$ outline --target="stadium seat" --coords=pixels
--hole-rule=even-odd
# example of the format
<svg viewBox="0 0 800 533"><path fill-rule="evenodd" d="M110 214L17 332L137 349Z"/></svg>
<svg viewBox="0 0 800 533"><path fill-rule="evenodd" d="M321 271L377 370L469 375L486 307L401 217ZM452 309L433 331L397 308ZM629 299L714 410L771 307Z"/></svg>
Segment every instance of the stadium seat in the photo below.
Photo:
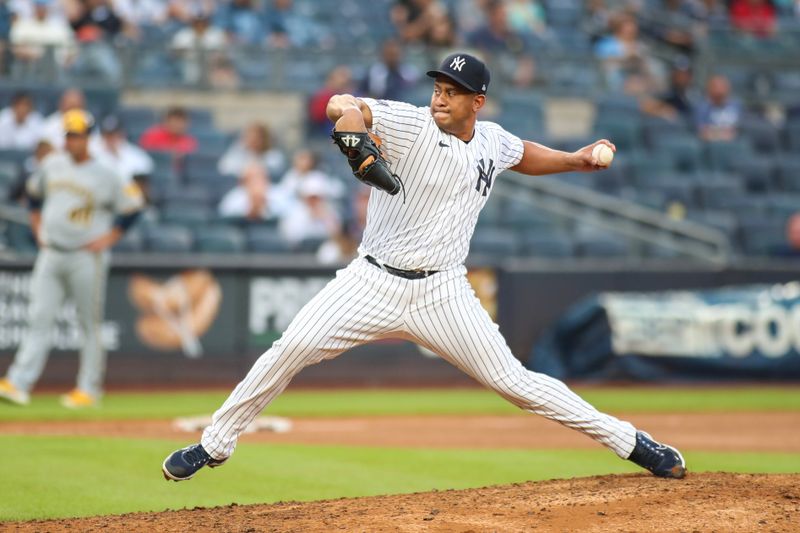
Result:
<svg viewBox="0 0 800 533"><path fill-rule="evenodd" d="M710 179L706 180L701 177L698 181L696 187L699 201L702 206L712 209L718 205L717 199L723 197L733 197L741 194L745 191L741 181L738 177L730 176L719 180Z"/></svg>
<svg viewBox="0 0 800 533"><path fill-rule="evenodd" d="M765 120L749 120L742 123L739 128L741 136L749 141L752 147L758 152L765 154L772 154L780 150L781 145L780 132L777 128Z"/></svg>
<svg viewBox="0 0 800 533"><path fill-rule="evenodd" d="M249 251L259 253L291 253L291 248L289 245L278 232L276 229L259 226L246 228L246 235L247 247Z"/></svg>
<svg viewBox="0 0 800 533"><path fill-rule="evenodd" d="M197 153L187 155L184 161L183 172L187 181L191 183L207 183L216 182L224 179L217 169L219 158L216 154L209 154L202 151Z"/></svg>
<svg viewBox="0 0 800 533"><path fill-rule="evenodd" d="M0 152L0 161L10 161L15 163L21 167L27 159L31 154L29 150L2 149Z"/></svg>
<svg viewBox="0 0 800 533"><path fill-rule="evenodd" d="M526 257L553 258L561 258L572 257L575 253L574 244L568 234L549 232L542 234L533 233L523 235L520 241L520 246L519 255Z"/></svg>
<svg viewBox="0 0 800 533"><path fill-rule="evenodd" d="M205 205L195 204L191 204L181 201L169 201L161 210L161 221L166 224L183 226L191 228L209 223L213 217L213 211Z"/></svg>
<svg viewBox="0 0 800 533"><path fill-rule="evenodd" d="M596 121L593 129L595 137L600 138L606 138L613 141L613 142L619 150L632 150L644 144L643 141L641 125L639 121L628 117L622 117L618 118L605 118Z"/></svg>
<svg viewBox="0 0 800 533"><path fill-rule="evenodd" d="M606 236L598 236L586 238L579 238L576 247L577 255L581 257L601 257L606 258L630 256L630 248L627 242L617 238L606 235Z"/></svg>
<svg viewBox="0 0 800 533"><path fill-rule="evenodd" d="M709 142L705 143L705 147L706 163L711 170L724 171L735 170L744 157L749 157L752 151L749 143L743 140L736 140L728 142L724 141Z"/></svg>
<svg viewBox="0 0 800 533"><path fill-rule="evenodd" d="M776 167L775 161L769 157L760 157L754 154L750 157L742 159L738 164L737 173L743 178L746 189L753 192L763 192L769 190L772 185L775 181Z"/></svg>
<svg viewBox="0 0 800 533"><path fill-rule="evenodd" d="M518 243L514 232L497 228L480 228L475 231L471 241L471 254L484 256L498 260L500 260L517 255Z"/></svg>
<svg viewBox="0 0 800 533"><path fill-rule="evenodd" d="M293 247L294 251L301 253L309 253L313 254L317 252L324 242L325 243L328 239L326 238L313 237L304 239L299 243Z"/></svg>
<svg viewBox="0 0 800 533"><path fill-rule="evenodd" d="M132 253L140 252L144 250L144 238L141 231L136 228L132 228L131 230L127 231L119 241L113 246L113 252Z"/></svg>
<svg viewBox="0 0 800 533"><path fill-rule="evenodd" d="M195 184L191 185L174 184L166 187L161 197L162 203L176 205L182 203L186 205L193 205L208 206L211 202L211 191L205 186Z"/></svg>
<svg viewBox="0 0 800 533"><path fill-rule="evenodd" d="M791 123L786 126L785 131L785 147L788 152L796 154L800 153L800 122L796 123Z"/></svg>
<svg viewBox="0 0 800 533"><path fill-rule="evenodd" d="M785 222L780 220L752 221L743 221L741 231L741 245L742 249L747 255L756 256L765 256L774 255L776 251L785 247L786 242L785 233Z"/></svg>
<svg viewBox="0 0 800 533"><path fill-rule="evenodd" d="M12 222L8 222L6 230L6 240L8 244L15 252L28 254L36 252L38 248L30 226Z"/></svg>
<svg viewBox="0 0 800 533"><path fill-rule="evenodd" d="M20 179L21 175L21 170L19 165L13 161L6 161L0 160L0 184L7 186L12 185Z"/></svg>
<svg viewBox="0 0 800 533"><path fill-rule="evenodd" d="M800 155L792 157L783 156L777 161L776 168L776 174L777 180L781 188L790 191L800 191Z"/></svg>
<svg viewBox="0 0 800 533"><path fill-rule="evenodd" d="M693 183L689 181L665 181L663 182L651 182L646 185L647 190L656 191L663 199L662 208L672 203L677 202L685 206L691 206L696 204L695 188ZM643 183L641 186L645 186Z"/></svg>
<svg viewBox="0 0 800 533"><path fill-rule="evenodd" d="M216 253L240 253L245 251L245 238L242 231L234 226L201 226L195 230L194 235L195 247L199 252Z"/></svg>
<svg viewBox="0 0 800 533"><path fill-rule="evenodd" d="M193 240L191 231L189 229L179 226L157 225L147 232L146 239L147 249L154 252L173 253L182 253L191 252L193 245Z"/></svg>
<svg viewBox="0 0 800 533"><path fill-rule="evenodd" d="M701 169L703 158L703 150L702 143L695 137L684 133L676 135L670 134L665 135L653 141L654 150L660 153L666 154L673 162L674 167L681 172L695 172Z"/></svg>

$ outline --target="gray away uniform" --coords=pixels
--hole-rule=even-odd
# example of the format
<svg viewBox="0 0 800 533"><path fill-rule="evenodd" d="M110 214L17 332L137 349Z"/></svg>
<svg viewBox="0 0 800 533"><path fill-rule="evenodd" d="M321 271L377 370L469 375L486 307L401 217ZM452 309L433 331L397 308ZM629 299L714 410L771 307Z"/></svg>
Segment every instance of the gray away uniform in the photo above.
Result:
<svg viewBox="0 0 800 533"><path fill-rule="evenodd" d="M59 153L49 156L27 182L27 193L33 199L42 201L40 235L42 246L34 265L30 288L29 328L8 372L8 379L20 390L29 392L41 374L48 355L55 318L66 297L71 297L75 304L83 339L77 388L96 397L102 390L106 355L101 343L100 335L110 252L93 253L84 249L87 244L111 230L117 215L125 215L140 210L143 202L141 193L136 185L127 183L112 169L92 159L77 165L68 153Z"/></svg>

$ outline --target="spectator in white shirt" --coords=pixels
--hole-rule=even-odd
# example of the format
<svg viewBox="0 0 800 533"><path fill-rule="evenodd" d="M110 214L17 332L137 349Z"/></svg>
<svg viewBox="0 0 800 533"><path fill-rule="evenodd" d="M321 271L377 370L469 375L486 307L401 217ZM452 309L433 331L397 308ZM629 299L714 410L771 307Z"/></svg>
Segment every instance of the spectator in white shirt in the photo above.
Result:
<svg viewBox="0 0 800 533"><path fill-rule="evenodd" d="M335 199L341 198L345 192L343 184L317 168L318 163L316 154L310 150L304 149L295 153L291 167L286 173L281 181L274 187L273 200L274 209L279 216L289 211L300 202L300 188L306 180L315 180L326 183L329 197Z"/></svg>
<svg viewBox="0 0 800 533"><path fill-rule="evenodd" d="M282 215L279 224L279 231L286 241L294 246L308 239L316 239L327 240L338 234L342 222L337 212L329 200L330 191L328 182L317 175L304 180L298 188L300 202Z"/></svg>
<svg viewBox="0 0 800 533"><path fill-rule="evenodd" d="M227 39L225 33L222 29L211 25L210 13L198 7L194 13L190 26L182 29L175 34L171 44L173 49L177 51L183 58L182 68L184 81L188 83L195 83L200 80L202 72L207 69L206 67L219 61L220 57L225 57L222 52L226 45Z"/></svg>
<svg viewBox="0 0 800 533"><path fill-rule="evenodd" d="M153 170L154 164L152 159L143 149L128 141L121 122L116 116L111 115L103 119L100 125L100 136L92 138L90 145L90 151L93 157L113 168L128 181L132 181L135 175L150 175Z"/></svg>
<svg viewBox="0 0 800 533"><path fill-rule="evenodd" d="M266 168L271 178L276 179L283 175L286 165L286 157L280 149L272 145L270 132L266 124L255 122L247 126L242 132L238 140L229 147L218 163L218 169L221 174L232 175L240 175L245 167L252 162L258 163Z"/></svg>
<svg viewBox="0 0 800 533"><path fill-rule="evenodd" d="M17 69L37 63L45 54L48 47L52 46L55 50L55 59L62 66L68 63L74 50L74 33L66 19L62 16L52 16L50 10L51 0L34 0L33 16L17 18L12 25L9 39L11 43Z"/></svg>
<svg viewBox="0 0 800 533"><path fill-rule="evenodd" d="M269 220L273 215L270 203L270 186L269 177L264 167L257 163L251 161L245 168L240 176L238 185L224 195L219 205L218 211L221 216L226 218L243 219L251 221Z"/></svg>
<svg viewBox="0 0 800 533"><path fill-rule="evenodd" d="M29 94L21 92L14 95L10 106L0 110L0 149L32 150L40 139L43 131L43 117L34 109L32 99Z"/></svg>
<svg viewBox="0 0 800 533"><path fill-rule="evenodd" d="M65 90L60 99L58 110L47 117L44 124L42 137L45 139L57 149L63 148L64 144L63 114L69 110L78 109L85 109L86 104L83 92L79 89L74 88Z"/></svg>

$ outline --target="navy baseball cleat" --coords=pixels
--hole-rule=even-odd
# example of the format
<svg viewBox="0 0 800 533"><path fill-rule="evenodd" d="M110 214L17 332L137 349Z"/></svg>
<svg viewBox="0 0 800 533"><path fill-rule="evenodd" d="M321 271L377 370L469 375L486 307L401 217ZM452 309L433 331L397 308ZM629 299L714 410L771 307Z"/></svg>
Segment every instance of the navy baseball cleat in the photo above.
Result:
<svg viewBox="0 0 800 533"><path fill-rule="evenodd" d="M680 479L684 477L686 473L686 465L682 456L678 450L672 447L657 442L652 439L649 434L642 431L637 431L635 448L628 459L659 477Z"/></svg>
<svg viewBox="0 0 800 533"><path fill-rule="evenodd" d="M166 480L181 481L191 479L202 467L207 466L214 468L222 465L227 459L219 460L212 458L204 449L201 444L194 444L176 451L169 455L164 461L162 465L162 471Z"/></svg>

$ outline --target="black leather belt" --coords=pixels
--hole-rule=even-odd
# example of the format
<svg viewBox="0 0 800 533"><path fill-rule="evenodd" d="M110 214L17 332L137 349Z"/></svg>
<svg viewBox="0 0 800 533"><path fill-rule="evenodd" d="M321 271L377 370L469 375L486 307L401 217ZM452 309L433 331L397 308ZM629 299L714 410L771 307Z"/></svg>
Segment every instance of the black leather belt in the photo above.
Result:
<svg viewBox="0 0 800 533"><path fill-rule="evenodd" d="M370 255L366 255L365 258L368 262L385 271L390 274L407 279L421 279L426 278L438 272L439 271L407 270L400 269L383 264Z"/></svg>

